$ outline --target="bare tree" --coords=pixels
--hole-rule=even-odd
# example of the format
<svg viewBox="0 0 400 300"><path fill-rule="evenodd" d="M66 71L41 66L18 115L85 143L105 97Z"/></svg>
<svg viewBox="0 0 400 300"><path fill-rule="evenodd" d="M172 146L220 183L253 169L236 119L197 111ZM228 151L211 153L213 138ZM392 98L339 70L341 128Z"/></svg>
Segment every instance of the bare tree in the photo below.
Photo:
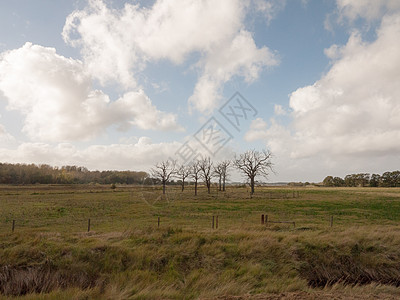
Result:
<svg viewBox="0 0 400 300"><path fill-rule="evenodd" d="M192 172L190 166L184 165L182 165L178 167L176 172L177 176L181 181L181 189L182 193L184 191L185 183L186 178L189 177L189 176L191 173Z"/></svg>
<svg viewBox="0 0 400 300"><path fill-rule="evenodd" d="M219 191L222 191L222 180L223 172L221 163L218 163L213 169L213 175L218 178L218 181Z"/></svg>
<svg viewBox="0 0 400 300"><path fill-rule="evenodd" d="M225 186L227 178L229 174L229 168L231 164L231 162L230 160L226 160L219 163L221 164L222 172L222 187L224 192L225 190Z"/></svg>
<svg viewBox="0 0 400 300"><path fill-rule="evenodd" d="M212 171L212 167L213 165L210 158L208 157L199 161L199 166L201 171L201 175L207 187L208 193L210 193L211 181Z"/></svg>
<svg viewBox="0 0 400 300"><path fill-rule="evenodd" d="M218 178L219 182L219 191L225 191L225 185L228 174L228 169L232 161L226 160L225 161L219 162L213 169L214 176Z"/></svg>
<svg viewBox="0 0 400 300"><path fill-rule="evenodd" d="M190 166L191 176L194 180L195 186L195 196L197 196L197 191L198 181L200 178L201 172L200 165L199 161L194 161Z"/></svg>
<svg viewBox="0 0 400 300"><path fill-rule="evenodd" d="M273 171L271 159L272 155L270 151L263 150L262 152L252 149L254 150L249 150L239 155L239 157L235 156L234 161L234 166L240 170L249 179L249 183L251 188L251 194L254 194L255 177L260 175L266 178L268 177L270 171L274 172Z"/></svg>
<svg viewBox="0 0 400 300"><path fill-rule="evenodd" d="M152 177L156 178L160 180L163 186L163 194L165 194L166 188L166 184L169 180L171 176L171 175L175 174L176 170L176 161L167 160L156 164L155 166L156 167L151 169L151 171Z"/></svg>

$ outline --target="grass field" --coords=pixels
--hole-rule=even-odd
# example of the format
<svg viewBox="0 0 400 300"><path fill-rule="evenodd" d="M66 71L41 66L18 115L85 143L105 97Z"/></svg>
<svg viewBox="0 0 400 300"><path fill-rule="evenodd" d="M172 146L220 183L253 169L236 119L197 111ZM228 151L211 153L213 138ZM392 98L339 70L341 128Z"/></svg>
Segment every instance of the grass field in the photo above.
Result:
<svg viewBox="0 0 400 300"><path fill-rule="evenodd" d="M161 188L120 186L113 190L108 186L87 185L57 186L0 186L0 297L23 297L27 299L82 299L93 298L116 299L252 299L352 298L361 299L399 299L400 292L400 189L394 188L258 188L252 198L247 188L230 187L223 193L214 189L209 196L203 188L195 198L191 186L181 193L178 187L169 188L166 198L160 196ZM260 214L268 214L268 221L290 221L296 223L276 223L260 224ZM218 229L212 229L212 216L218 216ZM89 217L91 221L91 231L87 232ZM15 231L11 232L14 219ZM333 215L333 227L329 226Z"/></svg>

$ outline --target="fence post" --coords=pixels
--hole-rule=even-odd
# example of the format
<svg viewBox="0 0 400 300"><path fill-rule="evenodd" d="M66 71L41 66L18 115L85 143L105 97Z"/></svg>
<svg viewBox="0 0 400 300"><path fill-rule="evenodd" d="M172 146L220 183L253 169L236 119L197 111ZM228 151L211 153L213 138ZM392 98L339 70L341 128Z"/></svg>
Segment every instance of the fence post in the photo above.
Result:
<svg viewBox="0 0 400 300"><path fill-rule="evenodd" d="M218 229L218 214L216 217L216 229Z"/></svg>
<svg viewBox="0 0 400 300"><path fill-rule="evenodd" d="M264 214L262 214L261 217L261 225L265 224L264 223Z"/></svg>
<svg viewBox="0 0 400 300"><path fill-rule="evenodd" d="M88 222L88 227L87 231L90 232L91 223L91 219L89 217Z"/></svg>
<svg viewBox="0 0 400 300"><path fill-rule="evenodd" d="M12 232L14 232L15 226L15 220L13 220L12 225Z"/></svg>
<svg viewBox="0 0 400 300"><path fill-rule="evenodd" d="M212 229L214 229L214 223L215 219L214 218L216 217L212 216Z"/></svg>
<svg viewBox="0 0 400 300"><path fill-rule="evenodd" d="M158 224L158 229L160 226L160 217L158 215L158 222L157 220Z"/></svg>
<svg viewBox="0 0 400 300"><path fill-rule="evenodd" d="M295 222L293 222L293 225L295 229Z"/></svg>

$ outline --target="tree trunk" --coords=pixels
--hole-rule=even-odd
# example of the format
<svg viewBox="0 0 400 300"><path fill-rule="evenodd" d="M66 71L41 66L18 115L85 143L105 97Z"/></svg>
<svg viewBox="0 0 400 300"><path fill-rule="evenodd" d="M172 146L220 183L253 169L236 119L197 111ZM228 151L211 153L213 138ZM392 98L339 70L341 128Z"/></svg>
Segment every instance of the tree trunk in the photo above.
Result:
<svg viewBox="0 0 400 300"><path fill-rule="evenodd" d="M250 184L251 186L251 194L254 194L254 188L255 182L254 177L252 177L250 178L251 182Z"/></svg>
<svg viewBox="0 0 400 300"><path fill-rule="evenodd" d="M224 174L223 179L223 191L225 191L225 183L226 177Z"/></svg>
<svg viewBox="0 0 400 300"><path fill-rule="evenodd" d="M182 183L182 187L181 190L183 193L184 189L184 184L185 184L183 179Z"/></svg>
<svg viewBox="0 0 400 300"><path fill-rule="evenodd" d="M222 189L222 177L221 179L222 175L220 175L219 178L219 191L223 190Z"/></svg>
<svg viewBox="0 0 400 300"><path fill-rule="evenodd" d="M166 188L166 182L163 182L163 193L165 196Z"/></svg>
<svg viewBox="0 0 400 300"><path fill-rule="evenodd" d="M197 196L197 178L195 181L195 196Z"/></svg>
<svg viewBox="0 0 400 300"><path fill-rule="evenodd" d="M207 181L206 186L207 184L208 194L210 194L210 187L211 183L209 182L208 183Z"/></svg>

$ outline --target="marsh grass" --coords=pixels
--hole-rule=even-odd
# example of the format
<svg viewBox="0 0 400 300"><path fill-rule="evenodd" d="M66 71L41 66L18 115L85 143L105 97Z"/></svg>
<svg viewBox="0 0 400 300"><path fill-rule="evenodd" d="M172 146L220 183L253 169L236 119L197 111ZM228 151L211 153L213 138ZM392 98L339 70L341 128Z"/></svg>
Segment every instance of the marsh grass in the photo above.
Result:
<svg viewBox="0 0 400 300"><path fill-rule="evenodd" d="M292 198L293 190L281 188L259 188L251 198L246 188L230 187L226 193L219 193L214 189L210 196L202 189L196 198L189 187L182 193L170 187L167 197L160 197L156 202L149 199L159 197L160 190L156 187L119 186L113 191L107 186L82 186L44 186L2 187L0 191L0 295L7 297L23 296L28 299L80 299L93 298L116 299L188 299L238 296L249 297L273 297L282 293L299 293L305 297L323 297L338 293L352 297L363 294L367 299L372 295L393 299L400 296L400 204L400 189L329 189L305 188L299 190L300 198ZM259 225L261 213L268 214L269 220L288 220L296 222L296 227L286 224ZM211 230L212 215L219 216L219 230ZM91 218L92 232L86 232L87 218ZM11 233L12 220L16 220L16 231ZM331 229L329 220L334 215L334 225ZM161 226L157 229L157 216L161 219Z"/></svg>

